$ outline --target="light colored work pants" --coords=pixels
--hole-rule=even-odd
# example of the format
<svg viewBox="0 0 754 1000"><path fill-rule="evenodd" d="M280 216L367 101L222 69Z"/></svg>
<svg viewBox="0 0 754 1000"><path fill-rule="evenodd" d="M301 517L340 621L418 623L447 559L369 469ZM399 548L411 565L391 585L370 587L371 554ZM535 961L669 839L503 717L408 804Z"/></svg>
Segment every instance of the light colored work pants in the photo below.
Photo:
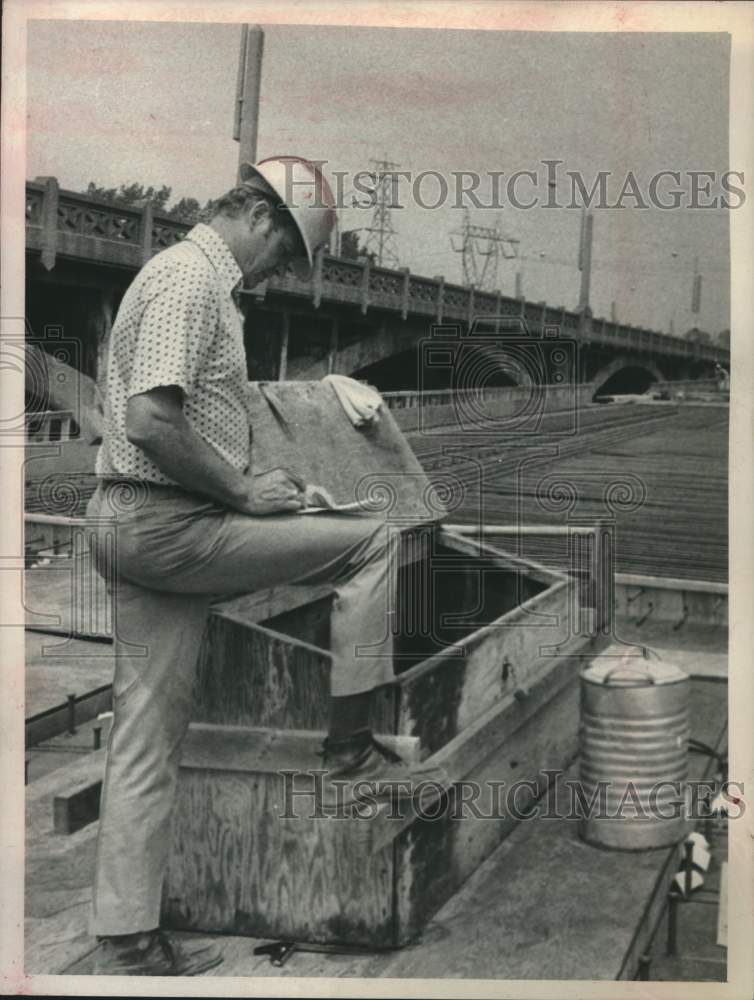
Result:
<svg viewBox="0 0 754 1000"><path fill-rule="evenodd" d="M102 797L93 904L92 934L117 935L149 930L158 925L182 741L188 726L195 666L210 604L214 599L286 583L335 582L331 627L331 694L344 695L367 691L393 679L391 619L395 589L396 537L383 522L367 517L332 514L244 516L169 487L150 488L146 503L126 513L99 488L86 511L95 534L98 568L112 584L116 628L112 726Z"/></svg>

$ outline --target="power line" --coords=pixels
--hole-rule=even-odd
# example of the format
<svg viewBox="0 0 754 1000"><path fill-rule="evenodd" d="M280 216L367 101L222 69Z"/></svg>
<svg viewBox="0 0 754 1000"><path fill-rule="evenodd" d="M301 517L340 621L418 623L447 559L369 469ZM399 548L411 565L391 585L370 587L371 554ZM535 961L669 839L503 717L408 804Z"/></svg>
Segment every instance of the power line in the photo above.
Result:
<svg viewBox="0 0 754 1000"><path fill-rule="evenodd" d="M520 241L503 233L499 222L493 227L485 227L472 224L468 208L464 208L464 223L458 228L450 233L451 246L454 251L462 254L463 283L482 290L496 291L499 286L499 269L502 260L515 259L517 255L517 246Z"/></svg>

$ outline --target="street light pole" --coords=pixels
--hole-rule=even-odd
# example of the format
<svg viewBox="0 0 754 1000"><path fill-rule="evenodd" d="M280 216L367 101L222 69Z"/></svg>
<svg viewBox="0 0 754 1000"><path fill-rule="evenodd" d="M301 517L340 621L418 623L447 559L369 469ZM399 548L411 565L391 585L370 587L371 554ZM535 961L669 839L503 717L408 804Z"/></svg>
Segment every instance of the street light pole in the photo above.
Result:
<svg viewBox="0 0 754 1000"><path fill-rule="evenodd" d="M581 275L578 310L584 312L589 308L592 253L593 216L584 206L582 211L580 241L579 246L579 268Z"/></svg>
<svg viewBox="0 0 754 1000"><path fill-rule="evenodd" d="M239 143L238 183L241 182L240 169L243 162L255 163L257 158L257 143L262 64L264 41L264 33L260 25L243 25L239 61L233 136Z"/></svg>

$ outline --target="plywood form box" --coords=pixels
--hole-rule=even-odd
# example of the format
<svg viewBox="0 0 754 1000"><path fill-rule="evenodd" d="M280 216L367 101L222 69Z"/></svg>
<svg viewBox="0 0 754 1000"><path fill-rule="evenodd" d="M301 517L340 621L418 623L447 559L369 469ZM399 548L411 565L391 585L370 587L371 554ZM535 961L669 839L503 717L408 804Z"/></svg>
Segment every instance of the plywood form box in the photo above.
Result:
<svg viewBox="0 0 754 1000"><path fill-rule="evenodd" d="M436 510L422 513L417 499L426 496L426 483L399 431L386 419L380 433L398 439L398 462L408 464L413 484L394 506L410 508L409 524L402 527L395 649L396 683L380 689L372 718L375 730L409 759L441 763L457 785L427 807L426 817L407 807L401 819L390 805L372 808L364 818L323 815L311 793L321 761L317 754L327 723L331 587L284 587L226 602L212 614L199 662L192 723L184 749L163 908L165 923L172 927L291 940L397 947L415 938L432 915L510 831L515 821L502 803L500 791L519 779L538 779L543 769L563 767L577 750L579 654L589 641L572 630L577 587L567 578L441 528ZM274 387L290 415L292 387ZM464 800L473 781L482 789L472 808ZM265 425L262 414L255 427L255 445ZM524 809L528 792L522 790L515 803ZM371 471L360 455L360 479ZM347 489L338 487L340 503L349 500ZM376 471L385 471L383 446ZM357 433L338 424L346 438Z"/></svg>

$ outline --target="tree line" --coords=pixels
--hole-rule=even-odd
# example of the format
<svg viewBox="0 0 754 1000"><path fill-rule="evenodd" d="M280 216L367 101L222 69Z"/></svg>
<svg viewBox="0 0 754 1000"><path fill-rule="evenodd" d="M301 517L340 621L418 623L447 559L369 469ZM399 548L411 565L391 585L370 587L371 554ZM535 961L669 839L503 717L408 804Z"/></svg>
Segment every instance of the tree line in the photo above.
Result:
<svg viewBox="0 0 754 1000"><path fill-rule="evenodd" d="M209 200L202 206L197 199L190 197L183 197L168 208L172 192L171 186L163 185L159 187L133 182L109 188L101 186L92 181L81 194L112 204L128 207L151 201L155 209L171 217L189 224L208 221L212 214L213 200ZM345 230L340 233L339 248L339 256L349 259L360 260L368 258L374 263L377 255L364 249L359 238L359 230Z"/></svg>
<svg viewBox="0 0 754 1000"><path fill-rule="evenodd" d="M206 220L210 216L213 203L211 199L202 206L197 199L190 197L183 197L168 207L172 192L172 187L165 185L156 188L152 185L146 186L140 183L134 182L108 188L99 185L95 182L90 182L82 194L110 203L127 207L150 201L156 210L160 211L175 219L191 224Z"/></svg>

